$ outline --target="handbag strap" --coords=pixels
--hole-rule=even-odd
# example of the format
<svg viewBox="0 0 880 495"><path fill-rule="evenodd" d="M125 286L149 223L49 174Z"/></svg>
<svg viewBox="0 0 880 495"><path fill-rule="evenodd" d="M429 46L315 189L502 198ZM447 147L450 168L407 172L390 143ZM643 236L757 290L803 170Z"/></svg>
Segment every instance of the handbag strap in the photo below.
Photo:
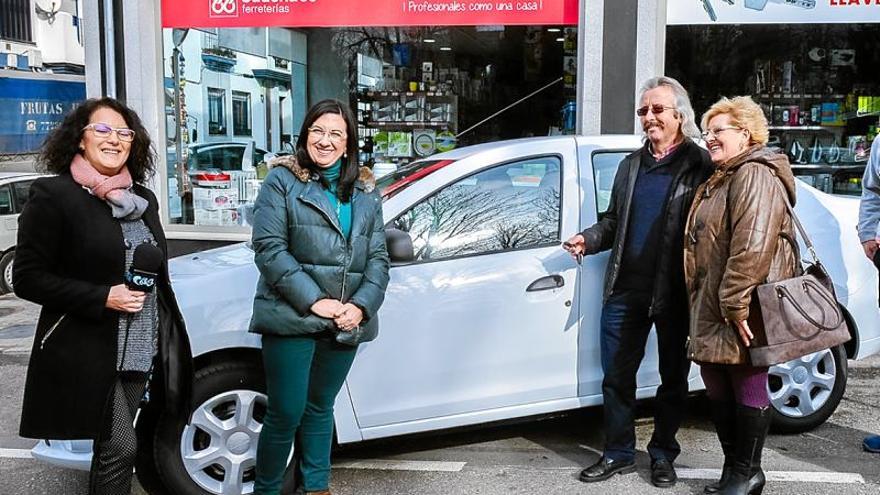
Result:
<svg viewBox="0 0 880 495"><path fill-rule="evenodd" d="M815 251L814 247L810 238L800 221L791 204L787 193L783 187L782 183L774 171L774 175L777 179L777 184L782 194L788 211L811 256L813 263L821 263Z"/></svg>
<svg viewBox="0 0 880 495"><path fill-rule="evenodd" d="M804 293L808 293L808 291L811 286L820 298L824 299L832 309L836 318L836 323L829 325L825 325L817 321L808 314L802 307L798 301L789 291L785 285L780 285L776 286L777 297L781 298L784 297L788 298L793 306L802 317L817 328L816 332L808 336L804 335L799 335L802 339L807 340L811 339L817 335L822 331L828 331L836 329L843 321L843 317L836 302L831 298L827 294L820 286L811 280L803 279L802 281Z"/></svg>

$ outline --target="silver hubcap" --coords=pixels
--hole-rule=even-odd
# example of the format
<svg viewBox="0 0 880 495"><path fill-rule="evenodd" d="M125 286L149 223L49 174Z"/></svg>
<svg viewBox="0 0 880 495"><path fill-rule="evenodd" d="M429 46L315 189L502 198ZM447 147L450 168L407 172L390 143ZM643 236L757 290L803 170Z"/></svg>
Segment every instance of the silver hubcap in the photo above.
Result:
<svg viewBox="0 0 880 495"><path fill-rule="evenodd" d="M811 415L823 407L829 399L837 378L834 357L831 350L824 350L770 368L769 388L771 403L778 412L786 416L794 418L801 418Z"/></svg>
<svg viewBox="0 0 880 495"><path fill-rule="evenodd" d="M215 396L204 402L194 411L191 423L185 427L182 434L180 450L185 469L195 483L209 493L228 495L253 493L254 470L257 444L266 407L266 396L250 390L233 390Z"/></svg>
<svg viewBox="0 0 880 495"><path fill-rule="evenodd" d="M12 278L13 265L13 261L10 261L4 270L3 276L7 287L11 288L13 287Z"/></svg>

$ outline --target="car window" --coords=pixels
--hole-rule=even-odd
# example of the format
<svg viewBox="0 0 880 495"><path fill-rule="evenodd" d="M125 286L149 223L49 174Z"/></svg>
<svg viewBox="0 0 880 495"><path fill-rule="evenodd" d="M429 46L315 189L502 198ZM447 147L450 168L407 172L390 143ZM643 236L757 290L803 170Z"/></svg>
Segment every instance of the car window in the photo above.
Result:
<svg viewBox="0 0 880 495"><path fill-rule="evenodd" d="M620 162L631 152L623 151L618 151L614 152L597 152L592 155L593 170L596 193L596 201L597 213L600 216L607 212L613 186L615 176Z"/></svg>
<svg viewBox="0 0 880 495"><path fill-rule="evenodd" d="M9 185L0 186L0 214L9 214L13 213L13 204L12 191Z"/></svg>
<svg viewBox="0 0 880 495"><path fill-rule="evenodd" d="M253 165L255 166L260 163L264 161L264 158L267 152L265 150L257 149L259 148L254 148L253 157Z"/></svg>
<svg viewBox="0 0 880 495"><path fill-rule="evenodd" d="M15 213L19 213L23 210L24 206L28 199L29 195L29 190L34 180L27 180L25 181L19 181L12 183L14 194Z"/></svg>
<svg viewBox="0 0 880 495"><path fill-rule="evenodd" d="M560 160L556 157L540 157L494 167L463 179L442 189L403 214L392 223L394 227L409 233L413 241L416 262L557 244L559 236L560 202Z"/></svg>
<svg viewBox="0 0 880 495"><path fill-rule="evenodd" d="M190 160L188 164L190 170L201 170L214 169L224 171L237 170L241 170L245 147L241 145L228 145L226 146L218 146L205 149L200 149L190 155Z"/></svg>

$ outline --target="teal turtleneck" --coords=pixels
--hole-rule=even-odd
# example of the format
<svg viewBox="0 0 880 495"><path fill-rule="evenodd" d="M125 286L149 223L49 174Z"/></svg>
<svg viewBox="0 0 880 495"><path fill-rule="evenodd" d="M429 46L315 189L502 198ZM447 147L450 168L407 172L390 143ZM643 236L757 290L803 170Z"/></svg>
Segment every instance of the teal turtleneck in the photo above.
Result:
<svg viewBox="0 0 880 495"><path fill-rule="evenodd" d="M330 187L324 191L327 198L336 215L345 238L349 239L351 228L351 202L344 203L340 203L336 195L337 186L341 174L342 164L342 159L338 159L332 166L322 170L323 177L326 179Z"/></svg>

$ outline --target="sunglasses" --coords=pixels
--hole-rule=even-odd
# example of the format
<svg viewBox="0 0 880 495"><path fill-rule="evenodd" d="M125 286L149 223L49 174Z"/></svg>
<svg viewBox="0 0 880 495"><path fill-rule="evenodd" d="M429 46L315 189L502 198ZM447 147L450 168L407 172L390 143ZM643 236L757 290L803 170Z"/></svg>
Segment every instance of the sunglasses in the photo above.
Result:
<svg viewBox="0 0 880 495"><path fill-rule="evenodd" d="M675 110L675 107L667 106L660 104L655 104L648 106L648 105L640 107L636 110L636 114L640 117L646 116L649 110L654 114L658 115L663 113L666 109Z"/></svg>
<svg viewBox="0 0 880 495"><path fill-rule="evenodd" d="M91 129L95 136L102 138L107 138L114 132L116 132L118 139L122 141L129 142L133 141L136 132L128 128L116 128L104 123L93 123L84 127L83 130Z"/></svg>

